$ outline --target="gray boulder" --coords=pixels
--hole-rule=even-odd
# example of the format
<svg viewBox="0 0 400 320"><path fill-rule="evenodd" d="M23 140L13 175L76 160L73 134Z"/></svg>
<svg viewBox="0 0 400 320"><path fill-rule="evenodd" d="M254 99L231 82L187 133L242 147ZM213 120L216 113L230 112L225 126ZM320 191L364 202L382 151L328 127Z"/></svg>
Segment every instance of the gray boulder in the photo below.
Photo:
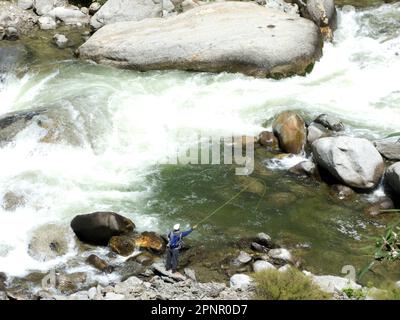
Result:
<svg viewBox="0 0 400 320"><path fill-rule="evenodd" d="M400 136L393 136L395 137L390 137L378 140L377 140L373 142L378 151L386 158L392 160L400 160Z"/></svg>
<svg viewBox="0 0 400 320"><path fill-rule="evenodd" d="M152 0L108 0L93 16L90 21L91 26L95 29L100 28L105 25L117 22L132 21L139 21L148 18L161 17L161 3L157 3Z"/></svg>
<svg viewBox="0 0 400 320"><path fill-rule="evenodd" d="M234 288L239 289L239 288L245 290L249 288L252 285L253 279L249 276L245 274L234 274L230 279L230 287Z"/></svg>
<svg viewBox="0 0 400 320"><path fill-rule="evenodd" d="M18 7L24 10L28 10L33 8L33 0L18 0L17 5L18 3Z"/></svg>
<svg viewBox="0 0 400 320"><path fill-rule="evenodd" d="M118 67L144 71L151 70L176 69L215 72L239 72L249 75L264 77L268 76L279 77L295 74L305 74L320 56L322 44L318 28L310 21L270 9L263 8L254 3L226 2L200 6L185 13L165 19L146 19L142 21L121 22L106 26L97 31L78 51L81 58L88 59ZM109 3L108 1L96 15Z"/></svg>
<svg viewBox="0 0 400 320"><path fill-rule="evenodd" d="M336 132L343 131L345 128L343 123L337 118L333 116L325 114L321 114L313 121L318 124L319 124L328 129Z"/></svg>
<svg viewBox="0 0 400 320"><path fill-rule="evenodd" d="M276 269L276 267L270 263L266 261L262 260L258 260L254 262L253 267L254 272L260 272L265 270Z"/></svg>
<svg viewBox="0 0 400 320"><path fill-rule="evenodd" d="M389 167L386 172L385 177L386 181L395 192L400 195L400 162L397 162Z"/></svg>
<svg viewBox="0 0 400 320"><path fill-rule="evenodd" d="M384 165L382 157L370 141L362 138L357 138L340 136L338 137L329 137L318 139L312 145L312 149L314 158L318 164L332 174L336 178L349 186L362 189L369 189L377 186L384 172Z"/></svg>
<svg viewBox="0 0 400 320"><path fill-rule="evenodd" d="M69 43L69 39L64 35L62 34L56 34L53 36L53 40L57 47L61 49L63 49L67 47Z"/></svg>
<svg viewBox="0 0 400 320"><path fill-rule="evenodd" d="M320 138L330 136L330 134L329 130L319 123L313 122L308 126L307 131L307 139L308 143L312 144L314 141Z"/></svg>

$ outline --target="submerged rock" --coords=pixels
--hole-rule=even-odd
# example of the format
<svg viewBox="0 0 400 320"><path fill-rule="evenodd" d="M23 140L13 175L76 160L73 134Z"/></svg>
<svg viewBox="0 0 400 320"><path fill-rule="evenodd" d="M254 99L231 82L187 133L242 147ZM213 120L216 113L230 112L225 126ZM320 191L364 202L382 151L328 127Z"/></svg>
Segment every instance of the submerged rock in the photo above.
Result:
<svg viewBox="0 0 400 320"><path fill-rule="evenodd" d="M95 212L95 213L80 215L76 216L71 222L71 227L79 239L83 242L96 245L107 245L110 239L114 236L125 234L133 231L135 227L134 223L131 220L116 213L110 212Z"/></svg>
<svg viewBox="0 0 400 320"><path fill-rule="evenodd" d="M400 160L400 136L393 136L395 137L390 137L374 141L374 145L381 154L386 158L390 160Z"/></svg>
<svg viewBox="0 0 400 320"><path fill-rule="evenodd" d="M354 190L347 186L338 184L334 184L336 185L332 185L330 189L330 193L338 198L338 199L343 200L347 200L351 198L356 194Z"/></svg>
<svg viewBox="0 0 400 320"><path fill-rule="evenodd" d="M57 47L61 49L63 49L67 47L69 43L69 39L64 35L62 34L56 34L53 36L53 40Z"/></svg>
<svg viewBox="0 0 400 320"><path fill-rule="evenodd" d="M161 16L161 5L152 0L108 0L100 9L99 7L90 21L91 26L95 29L98 29L105 25L110 24L117 22L134 21L139 21L148 18L153 18Z"/></svg>
<svg viewBox="0 0 400 320"><path fill-rule="evenodd" d="M41 226L34 231L30 240L28 252L30 256L39 261L48 261L64 255L68 252L69 246L69 242L72 241L72 237L69 233L69 229L65 226L58 225L54 224L47 224L42 226Z"/></svg>
<svg viewBox="0 0 400 320"><path fill-rule="evenodd" d="M9 211L13 211L18 207L25 205L25 198L24 196L11 191L9 191L3 195L2 205L1 205L3 209Z"/></svg>
<svg viewBox="0 0 400 320"><path fill-rule="evenodd" d="M115 66L143 71L173 69L213 72L239 72L249 75L261 77L271 76L278 77L296 74L305 74L321 55L321 42L319 30L312 22L277 11L264 8L252 3L226 2L200 6L180 15L164 19L146 19L142 21L121 22L105 26L99 30L84 44L78 50L80 57ZM110 2L109 0L93 18L100 13Z"/></svg>
<svg viewBox="0 0 400 320"><path fill-rule="evenodd" d="M385 210L394 209L395 207L393 202L389 197L385 197L378 200L378 201L370 205L364 209L364 212L369 215L372 216L377 216L383 213L381 210Z"/></svg>
<svg viewBox="0 0 400 320"><path fill-rule="evenodd" d="M275 119L272 126L274 133L277 137L279 141L279 145L282 150L288 153L297 154L303 151L306 141L306 130L304 121L301 116L296 113L292 111L286 111L279 114Z"/></svg>
<svg viewBox="0 0 400 320"><path fill-rule="evenodd" d="M269 149L274 150L278 150L279 148L279 142L277 138L272 132L268 131L262 131L259 136L259 140L258 140L261 145Z"/></svg>
<svg viewBox="0 0 400 320"><path fill-rule="evenodd" d="M390 187L399 195L400 195L400 162L397 162L389 167L386 172L385 177L386 180Z"/></svg>
<svg viewBox="0 0 400 320"><path fill-rule="evenodd" d="M337 179L352 187L363 189L370 189L378 185L384 171L384 164L381 156L372 143L365 139L341 136L339 137L327 137L316 140L312 145L313 155L318 164L325 169Z"/></svg>
<svg viewBox="0 0 400 320"><path fill-rule="evenodd" d="M113 272L114 268L108 264L105 260L93 254L92 254L87 258L86 262L88 263L97 269L103 272L109 273Z"/></svg>
<svg viewBox="0 0 400 320"><path fill-rule="evenodd" d="M317 167L313 162L309 160L306 160L301 162L289 169L289 171L295 174L300 175L304 175L314 177L318 176L318 171Z"/></svg>

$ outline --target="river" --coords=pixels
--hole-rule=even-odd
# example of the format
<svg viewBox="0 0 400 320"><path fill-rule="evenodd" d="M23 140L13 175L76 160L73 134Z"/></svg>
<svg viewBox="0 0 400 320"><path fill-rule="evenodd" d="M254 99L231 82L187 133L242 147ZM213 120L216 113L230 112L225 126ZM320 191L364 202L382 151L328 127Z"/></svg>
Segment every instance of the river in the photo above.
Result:
<svg viewBox="0 0 400 320"><path fill-rule="evenodd" d="M322 113L334 114L344 121L349 135L377 138L400 130L400 2L355 11L346 7L339 11L339 23L334 42L325 44L322 57L309 75L281 80L257 79L237 74L214 74L173 71L142 73L111 68L71 59L39 59L32 62L27 73L21 77L10 72L0 87L0 113L47 106L66 108L75 125L75 132L79 137L79 145L69 143L68 139L57 144L41 143L43 130L36 126L30 126L17 135L14 142L0 148L0 197L10 191L22 196L25 203L11 212L0 208L0 270L11 276L22 276L33 271L44 271L64 264L79 250L73 242L67 255L45 262L37 261L28 254L29 241L33 231L39 226L51 222L67 225L76 214L98 211L114 211L132 218L139 231L150 230L165 233L176 221L185 226L196 222L236 194L248 180L237 178L229 165L167 165L162 163L169 149L164 146L186 148L197 142L193 134L217 137L246 134L255 135L270 125L274 114L289 109L300 111L308 120ZM387 220L367 218L361 210L374 194L362 195L348 204L330 197L328 187L320 183L298 179L282 170L286 163L259 162L263 165L252 175L265 182L266 193L245 193L203 224L191 238L192 245L206 247L205 251L218 252L230 246L237 239L264 231L279 242L293 249L304 261L305 268L317 273L340 274L342 266L350 264L359 269L371 259L363 247L371 242L367 237L381 233ZM377 275L377 278L399 278L400 270Z"/></svg>

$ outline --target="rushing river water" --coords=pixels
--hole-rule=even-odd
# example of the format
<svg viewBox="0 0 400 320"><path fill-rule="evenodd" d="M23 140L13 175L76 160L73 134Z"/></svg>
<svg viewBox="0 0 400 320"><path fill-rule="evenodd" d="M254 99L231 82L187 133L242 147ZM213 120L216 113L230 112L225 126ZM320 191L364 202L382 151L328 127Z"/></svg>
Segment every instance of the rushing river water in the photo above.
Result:
<svg viewBox="0 0 400 320"><path fill-rule="evenodd" d="M42 129L33 125L19 133L14 142L0 148L0 198L10 191L23 197L25 203L12 211L0 210L0 271L16 276L61 265L77 253L77 247L72 244L68 255L48 262L39 262L28 254L29 240L35 228L51 221L67 225L76 214L98 211L115 211L132 218L139 229L164 232L176 221L186 226L196 222L236 194L249 180L235 176L230 166L182 165L160 165L168 152L166 146L190 147L195 141L193 132L209 136L257 135L279 110L296 109L309 119L323 112L337 115L348 126L348 134L373 138L400 131L400 2L360 11L346 9L339 11L339 26L333 44L325 44L323 57L307 77L295 77L283 80L257 79L236 74L217 74L178 72L155 72L141 73L114 69L74 60L62 61L40 61L30 66L30 71L21 78L9 73L0 90L0 113L46 106L67 108L80 140L80 145L71 144L68 139L58 144L41 143ZM329 197L328 187L323 184L294 178L275 164L260 162L253 176L265 181L266 192L246 192L199 228L192 238L193 245L204 244L209 251L227 248L236 239L263 231L269 233L279 242L292 248L303 258L308 269L315 272L339 274L343 265L352 264L359 269L372 258L361 248L370 243L366 236L380 234L385 220L368 219L362 212L363 205L375 194L363 195L348 204ZM400 275L398 271L390 274L395 278Z"/></svg>

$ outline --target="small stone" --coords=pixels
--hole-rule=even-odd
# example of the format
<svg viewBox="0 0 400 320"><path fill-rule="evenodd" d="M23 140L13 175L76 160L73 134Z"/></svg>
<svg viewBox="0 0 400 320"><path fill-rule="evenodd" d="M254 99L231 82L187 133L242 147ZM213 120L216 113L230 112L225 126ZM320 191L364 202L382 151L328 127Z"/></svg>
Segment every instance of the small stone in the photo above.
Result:
<svg viewBox="0 0 400 320"><path fill-rule="evenodd" d="M249 263L252 259L252 257L247 253L243 251L240 251L239 255L235 260L241 265L243 265Z"/></svg>
<svg viewBox="0 0 400 320"><path fill-rule="evenodd" d="M121 294L117 294L113 292L108 292L105 296L104 300L124 300L125 296Z"/></svg>
<svg viewBox="0 0 400 320"><path fill-rule="evenodd" d="M253 281L253 279L249 276L245 274L234 274L230 279L230 287L238 289L246 290L250 286Z"/></svg>
<svg viewBox="0 0 400 320"><path fill-rule="evenodd" d="M293 260L291 254L287 249L281 248L277 249L271 249L268 253L269 256L274 259L278 259L290 262Z"/></svg>
<svg viewBox="0 0 400 320"><path fill-rule="evenodd" d="M338 184L334 184L336 185L332 185L331 188L330 193L334 195L341 200L347 200L353 197L355 194L354 190L347 186L342 185Z"/></svg>
<svg viewBox="0 0 400 320"><path fill-rule="evenodd" d="M261 260L256 260L258 261L254 262L253 267L254 272L260 272L266 270L272 269L276 269L274 265L273 265L267 261Z"/></svg>
<svg viewBox="0 0 400 320"><path fill-rule="evenodd" d="M251 245L251 249L257 252L267 252L268 250L267 248L260 244L256 242L252 242Z"/></svg>
<svg viewBox="0 0 400 320"><path fill-rule="evenodd" d="M343 131L345 128L342 122L337 118L333 116L330 116L326 114L320 114L314 121L315 123L319 123L320 124L326 128L333 131Z"/></svg>
<svg viewBox="0 0 400 320"><path fill-rule="evenodd" d="M86 7L81 7L80 11L86 15L90 14L89 13L89 9Z"/></svg>
<svg viewBox="0 0 400 320"><path fill-rule="evenodd" d="M267 247L271 247L273 245L271 237L267 234L262 232L257 234L257 243L263 246Z"/></svg>
<svg viewBox="0 0 400 320"><path fill-rule="evenodd" d="M69 40L68 39L65 35L59 34L57 34L53 36L53 40L57 46L58 48L63 49L67 47L68 45Z"/></svg>

